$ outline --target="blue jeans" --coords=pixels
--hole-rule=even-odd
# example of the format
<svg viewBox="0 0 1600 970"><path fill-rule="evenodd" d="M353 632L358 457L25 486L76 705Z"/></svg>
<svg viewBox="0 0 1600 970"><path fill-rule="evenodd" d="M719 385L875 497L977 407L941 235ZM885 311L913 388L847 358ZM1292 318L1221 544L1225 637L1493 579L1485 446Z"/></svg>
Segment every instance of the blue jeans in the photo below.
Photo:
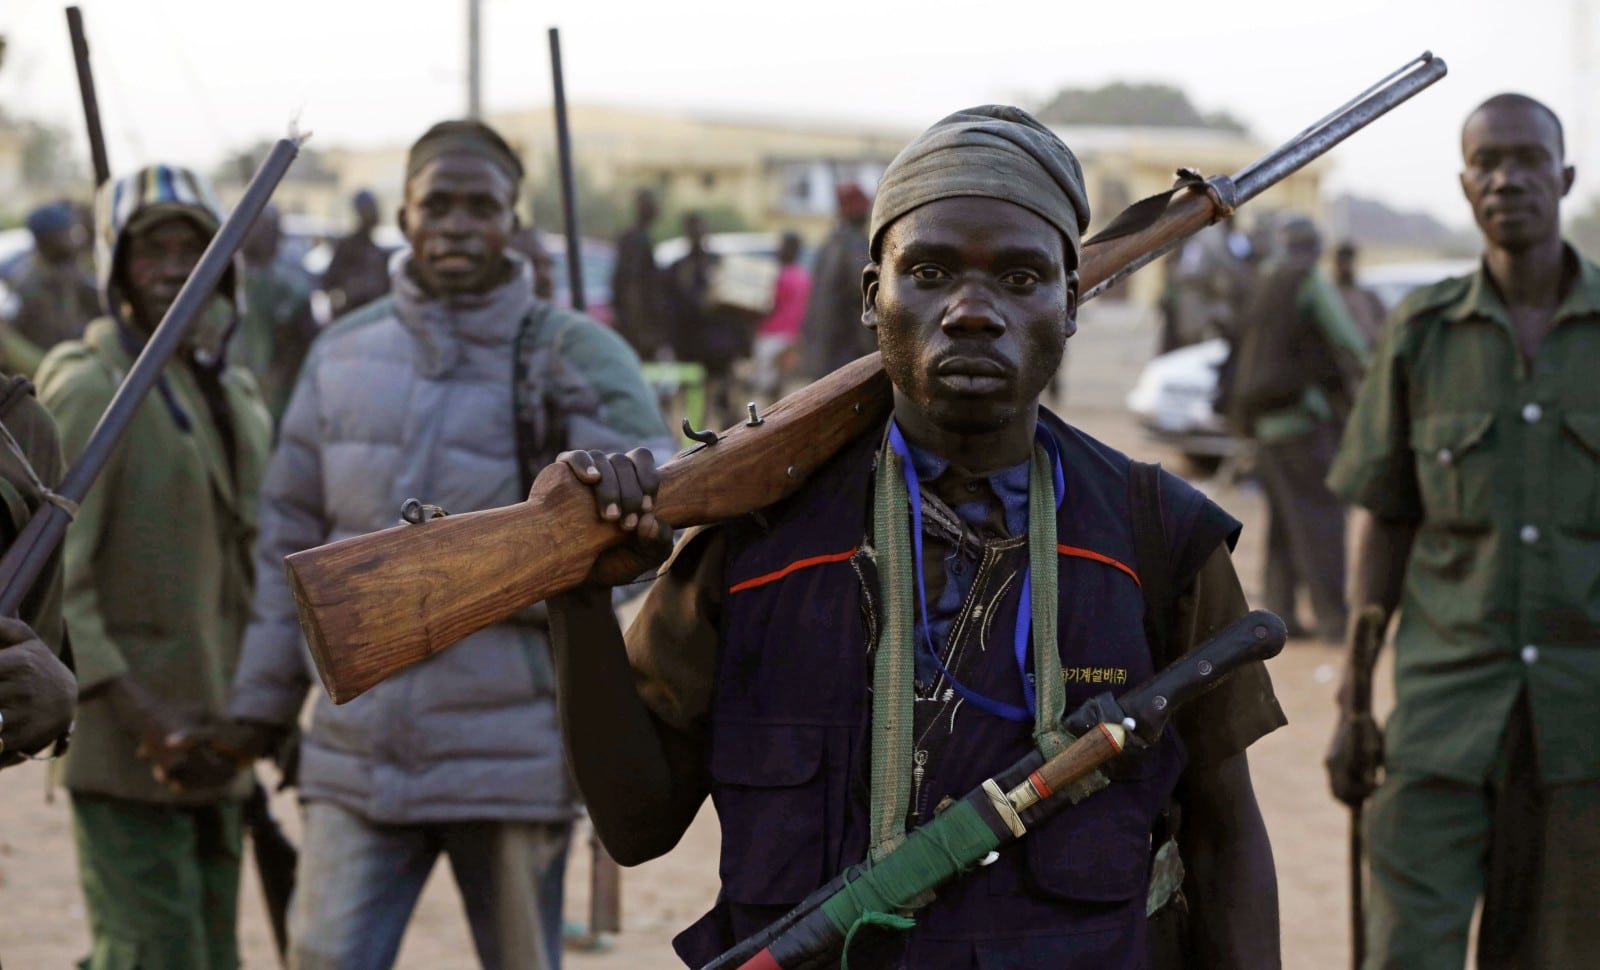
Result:
<svg viewBox="0 0 1600 970"><path fill-rule="evenodd" d="M564 873L571 828L569 823L468 822L381 826L330 802L308 802L304 807L304 835L289 923L291 970L388 970L393 966L409 916L440 852L447 856L464 905L478 957L485 970L559 970Z"/></svg>

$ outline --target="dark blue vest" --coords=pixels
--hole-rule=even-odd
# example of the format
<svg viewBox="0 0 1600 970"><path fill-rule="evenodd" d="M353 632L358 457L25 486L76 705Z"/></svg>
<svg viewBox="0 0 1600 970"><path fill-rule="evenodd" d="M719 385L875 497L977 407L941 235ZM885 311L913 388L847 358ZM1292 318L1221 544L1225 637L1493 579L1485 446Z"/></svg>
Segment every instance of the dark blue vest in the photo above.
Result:
<svg viewBox="0 0 1600 970"><path fill-rule="evenodd" d="M862 861L868 847L870 660L880 626L876 568L861 547L870 529L870 499L878 436L870 434L847 448L790 500L730 526L722 647L711 719L709 766L722 833L721 892L716 908L674 941L681 958L696 968L776 918L846 866ZM945 887L903 940L879 934L852 948L852 967L942 968L1045 967L1139 970L1147 965L1144 911L1153 826L1185 763L1180 740L1170 734L1152 753L1116 766L1112 786L1063 811L999 854L1000 860ZM1127 457L1045 413L1042 419L1059 444L1068 488L1058 520L1060 609L1059 642L1069 712L1097 693L1122 693L1153 675L1129 513ZM924 787L957 798L1030 751L1032 726L969 713ZM1231 518L1179 479L1163 474L1161 499L1180 589L1209 554L1238 528ZM990 613L997 644L968 686L1013 705L1025 703L1010 645L1019 601L1015 589Z"/></svg>

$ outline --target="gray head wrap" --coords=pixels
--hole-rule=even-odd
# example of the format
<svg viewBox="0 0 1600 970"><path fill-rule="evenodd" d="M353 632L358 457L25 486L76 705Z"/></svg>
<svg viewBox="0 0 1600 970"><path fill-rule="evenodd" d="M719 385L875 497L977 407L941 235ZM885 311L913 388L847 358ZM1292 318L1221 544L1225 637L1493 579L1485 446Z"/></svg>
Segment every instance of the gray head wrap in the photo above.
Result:
<svg viewBox="0 0 1600 970"><path fill-rule="evenodd" d="M1056 135L1026 111L1013 106L985 105L958 111L935 124L904 148L886 170L879 184L870 224L871 256L879 259L882 235L891 222L918 207L940 199L968 196L988 197L1011 202L1030 210L1058 228L1065 239L1073 268L1078 264L1081 234L1088 226L1090 213L1081 167L1073 154Z"/></svg>

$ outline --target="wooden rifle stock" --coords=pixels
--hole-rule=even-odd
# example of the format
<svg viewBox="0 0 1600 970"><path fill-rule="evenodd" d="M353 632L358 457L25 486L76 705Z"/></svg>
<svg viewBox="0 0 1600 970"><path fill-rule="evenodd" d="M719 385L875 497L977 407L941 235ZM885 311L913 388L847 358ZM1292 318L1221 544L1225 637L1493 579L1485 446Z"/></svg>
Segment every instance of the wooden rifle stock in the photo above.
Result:
<svg viewBox="0 0 1600 970"><path fill-rule="evenodd" d="M302 625L324 685L336 704L348 701L389 676L528 605L577 586L588 573L597 555L626 538L620 526L598 519L591 491L558 462L540 473L527 500L514 506L453 516L348 539L286 557ZM793 493L814 470L856 436L881 427L891 407L890 385L874 353L779 401L760 425L741 424L663 466L655 513L677 527L711 523L760 509ZM1223 216L1444 76L1445 62L1425 53L1239 173L1171 194L1151 217L1117 229L1120 235L1084 245L1078 287L1086 299Z"/></svg>
<svg viewBox="0 0 1600 970"><path fill-rule="evenodd" d="M531 603L573 588L584 579L598 554L624 540L625 532L597 516L592 491L558 462L539 473L527 501L502 508L445 517L344 540L287 557L290 580L311 651L328 692L335 702L345 702L392 674ZM662 466L655 512L676 527L716 522L769 505L796 490L810 473L856 436L884 423L890 406L889 384L874 353L779 401L756 427L742 424Z"/></svg>

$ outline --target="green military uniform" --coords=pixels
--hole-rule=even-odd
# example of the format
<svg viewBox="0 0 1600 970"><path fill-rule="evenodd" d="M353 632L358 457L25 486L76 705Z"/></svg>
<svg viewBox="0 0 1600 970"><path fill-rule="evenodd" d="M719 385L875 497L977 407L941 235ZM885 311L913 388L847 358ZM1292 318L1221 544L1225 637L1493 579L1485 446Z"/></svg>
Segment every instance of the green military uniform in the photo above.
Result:
<svg viewBox="0 0 1600 970"><path fill-rule="evenodd" d="M1533 361L1521 356L1505 304L1485 271L1417 291L1395 311L1329 479L1334 490L1384 519L1418 524L1405 579L1396 644L1396 707L1386 730L1386 779L1368 811L1375 899L1369 931L1375 967L1461 967L1473 905L1484 888L1484 858L1507 864L1536 891L1537 911L1503 917L1495 904L1508 888L1489 880L1484 936L1513 927L1512 948L1535 966L1600 966L1600 936L1587 924L1600 903L1600 621L1600 379L1600 269L1568 250L1569 286ZM1524 793L1535 800L1544 821L1492 826L1491 820ZM1518 853L1519 840L1531 836L1545 849Z"/></svg>
<svg viewBox="0 0 1600 970"><path fill-rule="evenodd" d="M1346 394L1354 369L1368 356L1365 344L1330 280L1314 266L1303 267L1290 304L1283 284L1294 280L1295 269L1269 263L1247 308L1247 325L1260 328L1257 340L1283 340L1287 332L1302 331L1296 365L1270 353L1255 355L1255 366L1300 370L1303 386L1295 403L1256 416L1251 424L1256 445L1256 470L1269 504L1263 606L1281 615L1295 630L1297 593L1304 585L1314 610L1318 635L1334 641L1345 632L1345 505L1323 484L1339 442L1334 397ZM1260 315L1292 314L1292 328L1273 326Z"/></svg>
<svg viewBox="0 0 1600 970"><path fill-rule="evenodd" d="M1336 287L1321 271L1312 268L1295 294L1294 311L1299 319L1318 328L1324 341L1335 353L1357 362L1365 362L1368 356L1367 344L1345 307ZM1252 437L1259 443L1276 443L1300 437L1333 420L1335 416L1333 404L1324 388L1312 382L1307 386L1301 400L1293 405L1255 418Z"/></svg>
<svg viewBox="0 0 1600 970"><path fill-rule="evenodd" d="M164 384L144 401L67 534L65 614L73 642L83 703L62 779L73 795L80 865L95 943L88 966L97 970L128 968L231 968L238 962L233 932L240 848L239 802L250 792L250 776L241 772L224 792L174 794L152 778L149 765L134 755L138 739L128 733L94 688L127 673L172 709L223 715L250 603L257 492L269 450L270 423L251 376L240 369L228 369L219 381L232 429L233 461L191 365L174 361L164 372ZM134 361L114 322L104 318L91 325L83 341L64 344L49 354L40 369L41 397L57 418L67 454L77 456Z"/></svg>

